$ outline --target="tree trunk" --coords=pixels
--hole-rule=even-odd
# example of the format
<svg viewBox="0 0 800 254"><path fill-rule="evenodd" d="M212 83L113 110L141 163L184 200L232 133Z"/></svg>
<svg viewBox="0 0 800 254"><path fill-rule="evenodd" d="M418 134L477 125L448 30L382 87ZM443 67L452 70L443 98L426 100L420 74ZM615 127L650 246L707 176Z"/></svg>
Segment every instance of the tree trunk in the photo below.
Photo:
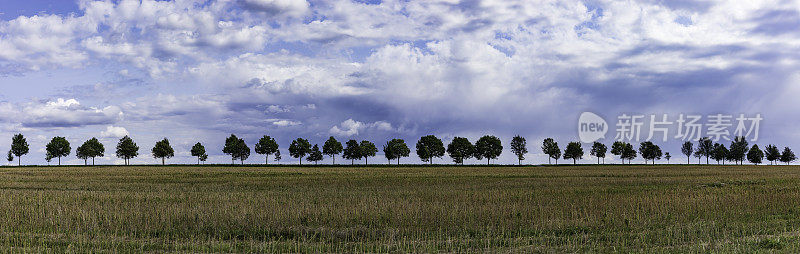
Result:
<svg viewBox="0 0 800 254"><path fill-rule="evenodd" d="M93 163L93 167L95 164L95 157L92 157Z"/></svg>
<svg viewBox="0 0 800 254"><path fill-rule="evenodd" d="M490 158L487 157L487 165L490 165Z"/></svg>
<svg viewBox="0 0 800 254"><path fill-rule="evenodd" d="M61 158L59 155L58 160L58 165L60 166L61 165L60 158Z"/></svg>
<svg viewBox="0 0 800 254"><path fill-rule="evenodd" d="M269 164L268 163L268 155L269 157L268 153L265 157L265 165Z"/></svg>
<svg viewBox="0 0 800 254"><path fill-rule="evenodd" d="M364 157L365 159L365 165L368 165L368 157Z"/></svg>
<svg viewBox="0 0 800 254"><path fill-rule="evenodd" d="M165 159L166 158L162 157L162 166L165 165Z"/></svg>
<svg viewBox="0 0 800 254"><path fill-rule="evenodd" d="M336 165L335 164L335 154L331 156L332 158L332 164Z"/></svg>

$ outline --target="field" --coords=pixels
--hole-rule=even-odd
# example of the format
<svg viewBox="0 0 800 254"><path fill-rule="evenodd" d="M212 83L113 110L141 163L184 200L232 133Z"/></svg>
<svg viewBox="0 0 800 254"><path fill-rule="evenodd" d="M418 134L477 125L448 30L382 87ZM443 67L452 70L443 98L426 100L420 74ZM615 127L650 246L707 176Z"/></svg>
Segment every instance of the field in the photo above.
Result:
<svg viewBox="0 0 800 254"><path fill-rule="evenodd" d="M193 167L186 166L92 167L40 167L0 168L0 251L41 252L420 252L717 252L800 252L800 166L629 166L602 166L508 167Z"/></svg>

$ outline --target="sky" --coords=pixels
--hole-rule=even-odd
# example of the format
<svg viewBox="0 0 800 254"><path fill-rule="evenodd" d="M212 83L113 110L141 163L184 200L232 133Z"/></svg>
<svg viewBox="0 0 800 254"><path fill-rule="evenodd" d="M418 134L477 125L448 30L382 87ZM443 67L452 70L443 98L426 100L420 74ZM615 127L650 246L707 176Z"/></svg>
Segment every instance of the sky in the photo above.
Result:
<svg viewBox="0 0 800 254"><path fill-rule="evenodd" d="M24 133L32 149L22 164L46 164L44 146L53 136L65 136L74 148L94 136L106 146L106 156L96 162L108 164L123 163L113 155L115 145L121 136L130 135L141 148L135 164L158 163L149 153L156 140L169 138L177 154L169 163L194 163L188 149L201 141L210 155L209 164L230 162L221 150L225 138L234 133L252 147L263 134L275 137L283 151L283 163L298 163L286 150L292 139L302 137L321 145L331 135L344 142L350 139L372 141L379 147L391 138L404 138L413 152L403 163L419 162L413 151L419 136L434 134L447 143L458 135L474 141L484 135L498 135L506 149L496 163L517 163L508 143L515 134L528 140L526 163L548 163L540 148L543 138L552 137L564 148L568 142L578 141L578 117L584 112L593 112L608 122L608 133L600 141L609 145L614 140L620 115L644 115L644 128L640 143L648 136L650 114L659 119L666 113L671 124L667 141L653 139L677 161L686 160L680 154L677 121L680 114L702 116L703 130L710 128L710 115L732 115L732 135L739 115L761 118L758 139L748 136L752 143L791 147L800 144L798 101L800 90L800 1L551 1L427 0L423 1L291 0L180 0L176 1L6 0L0 9L0 151L8 151L12 134ZM67 164L83 164L73 154L61 161ZM265 158L253 153L246 163L261 163ZM587 152L581 163L595 162L588 154L589 143L582 143ZM369 162L386 162L381 153ZM446 155L435 163L452 163ZM610 154L607 163L619 163Z"/></svg>

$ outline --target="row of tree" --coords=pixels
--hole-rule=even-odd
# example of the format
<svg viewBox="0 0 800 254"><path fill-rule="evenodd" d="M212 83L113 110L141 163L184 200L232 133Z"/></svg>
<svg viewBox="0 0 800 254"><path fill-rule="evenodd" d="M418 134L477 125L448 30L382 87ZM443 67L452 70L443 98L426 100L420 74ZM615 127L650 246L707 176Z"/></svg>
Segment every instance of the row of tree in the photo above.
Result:
<svg viewBox="0 0 800 254"><path fill-rule="evenodd" d="M693 143L688 141L683 144L681 150L687 157L687 164L692 155L699 159L705 157L708 165L710 158L719 162L731 161L741 165L745 159L754 164L761 164L764 158L771 162L778 160L787 164L797 159L790 148L785 147L782 153L773 145L768 145L763 152L756 144L750 147L744 137L736 137L728 147L704 137L699 140L696 150ZM433 135L420 137L416 144L416 154L424 162L433 163L434 158L440 158L447 154L457 164L463 164L465 160L472 158L479 160L487 159L487 165L502 154L503 148L501 140L495 136L487 135L478 139L474 144L464 137L456 137L445 147L441 139ZM288 149L290 156L296 158L302 164L303 159L316 164L323 159L325 155L331 157L334 164L337 154L353 162L362 159L368 164L368 158L376 156L378 149L374 143L366 140L359 141L350 140L343 144L331 136L323 145L321 150L317 143L312 146L308 140L301 138L294 139ZM557 164L559 158L572 159L574 164L584 156L584 151L580 142L569 142L563 152L556 141L551 138L545 138L540 149L548 156L548 163L554 158ZM242 163L250 157L251 151L243 139L232 134L226 139L222 152L230 156L232 164L238 160ZM86 165L91 158L93 166L95 157L105 157L105 147L95 138L91 138L75 149L76 157L84 160ZM410 155L410 150L403 139L392 139L382 146L384 155L389 162L396 160L400 165L400 159ZM46 160L49 162L56 157L61 165L61 158L69 155L71 151L70 143L63 137L54 137L46 146ZM255 153L265 156L265 163L268 163L271 154L276 162L281 159L279 146L275 139L265 135L254 145ZM139 156L139 147L128 135L118 141L115 154L128 165L131 159ZM668 162L671 157L669 152L663 153L659 146L648 140L639 144L638 154L647 162L665 158ZM612 144L610 153L619 157L623 164L637 158L637 152L631 143L617 141ZM12 144L7 158L10 163L16 155L21 166L21 157L29 152L29 146L22 134L12 136ZM167 159L174 157L175 152L168 139L164 139L156 142L151 151L152 156L165 164ZM511 141L511 151L517 156L519 165L528 153L526 138L516 135ZM596 157L599 165L605 158L608 150L606 144L594 142L590 150L590 155ZM190 150L192 156L196 157L198 164L209 159L205 148L199 141Z"/></svg>

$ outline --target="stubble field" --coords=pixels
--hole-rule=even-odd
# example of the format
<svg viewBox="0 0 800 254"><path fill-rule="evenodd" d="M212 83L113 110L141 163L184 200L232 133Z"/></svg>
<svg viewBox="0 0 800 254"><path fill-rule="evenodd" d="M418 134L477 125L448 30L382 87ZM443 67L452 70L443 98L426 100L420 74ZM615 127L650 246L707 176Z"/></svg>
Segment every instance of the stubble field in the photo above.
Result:
<svg viewBox="0 0 800 254"><path fill-rule="evenodd" d="M444 252L611 252L752 252L759 251L800 252L800 166L754 166L618 165L549 167L243 167L212 166L52 167L0 168L0 251L45 252Z"/></svg>

